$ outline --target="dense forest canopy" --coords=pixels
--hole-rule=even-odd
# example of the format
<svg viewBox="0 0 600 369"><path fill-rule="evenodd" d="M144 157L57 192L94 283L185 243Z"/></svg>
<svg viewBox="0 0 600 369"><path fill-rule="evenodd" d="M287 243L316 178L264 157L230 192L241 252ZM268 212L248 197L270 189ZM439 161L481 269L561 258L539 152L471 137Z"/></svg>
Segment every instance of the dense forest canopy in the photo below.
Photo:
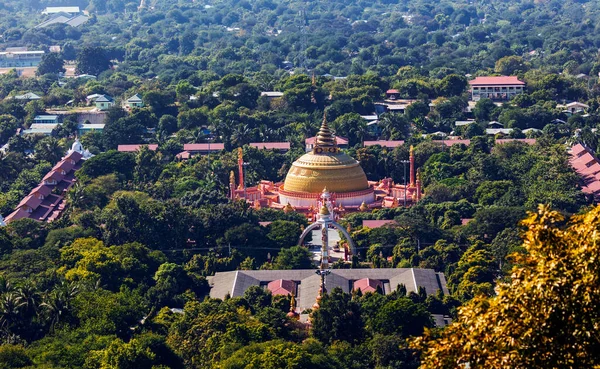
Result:
<svg viewBox="0 0 600 369"><path fill-rule="evenodd" d="M0 47L46 51L34 76L26 78L11 69L0 75L0 215L9 214L65 154L77 138L94 156L84 162L66 196L66 207L61 217L50 223L21 219L0 228L0 368L92 369L239 368L383 368L452 367L466 362L496 365L497 357L479 356L480 350L503 353L504 347L479 341L511 338L511 359L530 368L546 368L545 351L532 356L525 345L543 343L549 352L562 352L570 327L557 331L558 342L527 340L521 330L489 332L514 306L505 301L551 289L555 274L535 274L536 266L554 265L554 255L545 255L546 245L574 267L596 268L586 249L565 252L580 239L589 242L598 209L564 229L564 219L586 210L595 200L581 191L581 179L569 164L568 146L581 141L593 152L600 144L600 59L600 4L595 1L307 1L5 0L0 2ZM232 172L237 170L237 148L242 146L247 184L283 180L293 161L305 152L305 139L314 135L324 117L349 144L345 152L360 162L369 181L387 178L402 184L411 144L426 197L410 208L397 207L350 214L340 220L358 246L351 263L335 262L331 268L428 268L445 274L450 294L409 291L401 284L387 294L328 291L313 314L310 328L289 316L292 296L274 296L262 287L251 288L241 297L210 299L208 278L221 271L313 268L312 253L295 243L308 222L302 214L257 207L227 197ZM485 98L471 102L468 81L476 76L515 75L526 84L525 92L502 104ZM534 306L524 302L516 308L571 313L583 306L591 325L597 324L594 301L575 294L559 309L561 293L570 294L571 285L597 285L575 275ZM105 111L104 129L81 134L77 115L94 110L89 96L112 96L115 106ZM58 23L36 28L50 16L41 12L48 6L79 6L89 18L77 27ZM38 115L64 113L60 127L51 136L23 135ZM370 126L363 116L373 115L389 89L397 90L398 98L408 101L404 113L380 113ZM183 160L178 156L189 143L220 143L224 150ZM503 138L536 140L503 142L485 132L490 122L513 130ZM286 141L292 148L286 152L252 148L248 143ZM511 294L511 270L533 278ZM157 144L157 150L117 151L118 144ZM459 321L448 330L435 329L432 314ZM397 147L365 146L365 140L404 140ZM394 220L396 224L374 229L362 226L362 220ZM137 93L143 106L123 110L122 104ZM566 111L563 104L575 101L588 107L577 113ZM448 146L439 140L448 136L470 140ZM527 315L525 330L545 322ZM596 344L578 335L582 352ZM598 363L592 354L578 357L580 363ZM15 98L28 92L41 97L30 101ZM541 203L548 207L521 223ZM280 91L281 97L270 99L264 91ZM470 324L481 316L489 325ZM460 345L473 344L466 357Z"/></svg>

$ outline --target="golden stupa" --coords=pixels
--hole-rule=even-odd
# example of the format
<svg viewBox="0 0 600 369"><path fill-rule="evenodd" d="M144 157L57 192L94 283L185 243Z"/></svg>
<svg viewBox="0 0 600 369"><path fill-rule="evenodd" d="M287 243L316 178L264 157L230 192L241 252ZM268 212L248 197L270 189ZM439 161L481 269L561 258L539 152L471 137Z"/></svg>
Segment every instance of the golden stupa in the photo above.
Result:
<svg viewBox="0 0 600 369"><path fill-rule="evenodd" d="M320 193L324 188L333 193L343 193L366 190L369 188L367 178L358 161L340 151L336 144L335 137L328 126L325 117L316 138L314 147L312 151L302 156L293 163L285 179L283 187L283 191L310 193Z"/></svg>

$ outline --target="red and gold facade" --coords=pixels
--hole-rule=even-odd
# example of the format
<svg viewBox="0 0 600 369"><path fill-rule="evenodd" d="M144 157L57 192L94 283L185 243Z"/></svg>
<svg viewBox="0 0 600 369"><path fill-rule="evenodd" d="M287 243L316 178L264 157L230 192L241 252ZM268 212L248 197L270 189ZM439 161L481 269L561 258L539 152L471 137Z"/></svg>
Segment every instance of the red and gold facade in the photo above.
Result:
<svg viewBox="0 0 600 369"><path fill-rule="evenodd" d="M404 204L410 205L421 199L421 187L419 179L415 175L414 156L411 148L410 171L410 183L406 186L394 184L391 179L384 179L378 182L369 182L358 161L344 153L337 147L335 137L324 120L317 135L314 148L293 163L283 183L276 183L262 180L257 186L245 187L242 180L237 188L232 175L229 194L233 198L244 198L258 208L263 207L277 208L289 211L293 210L305 214L310 218L315 218L321 205L321 194L325 190L331 194L331 202L338 216L348 212L365 211L378 208L400 206ZM240 170L239 178L243 178L243 162L241 154L238 159Z"/></svg>

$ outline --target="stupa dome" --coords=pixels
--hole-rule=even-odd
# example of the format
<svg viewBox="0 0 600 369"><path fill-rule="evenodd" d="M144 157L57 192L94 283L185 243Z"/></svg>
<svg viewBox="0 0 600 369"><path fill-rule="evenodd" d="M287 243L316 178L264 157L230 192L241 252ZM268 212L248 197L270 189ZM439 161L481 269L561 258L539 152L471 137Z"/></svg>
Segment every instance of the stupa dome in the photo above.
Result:
<svg viewBox="0 0 600 369"><path fill-rule="evenodd" d="M335 142L335 137L329 128L325 119L317 135L314 149L301 157L293 163L285 179L283 189L284 191L310 193L319 193L325 188L332 193L343 193L367 190L369 186L366 176L358 161L340 151Z"/></svg>

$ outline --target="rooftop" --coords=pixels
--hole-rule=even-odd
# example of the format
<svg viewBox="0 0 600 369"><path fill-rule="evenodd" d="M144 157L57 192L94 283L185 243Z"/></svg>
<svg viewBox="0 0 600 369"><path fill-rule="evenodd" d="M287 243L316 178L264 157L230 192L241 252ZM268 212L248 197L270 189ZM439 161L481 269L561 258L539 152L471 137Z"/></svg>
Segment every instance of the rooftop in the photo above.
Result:
<svg viewBox="0 0 600 369"><path fill-rule="evenodd" d="M129 145L118 145L118 151L121 152L135 152L139 150L142 146L147 146L149 150L153 151L157 150L158 146L158 144L131 144Z"/></svg>
<svg viewBox="0 0 600 369"><path fill-rule="evenodd" d="M318 294L320 286L320 278L312 268L302 270L244 270L225 272L218 272L212 277L208 277L211 288L210 297L224 299L228 294L232 297L243 296L244 292L251 286L267 285L273 281L282 280L293 281L297 287L297 295L298 306L300 310L312 307ZM403 284L409 292L417 292L419 287L424 287L428 295L435 294L439 290L448 295L444 273L438 273L431 269L403 268L382 268L380 269L337 269L331 270L331 274L326 277L326 286L329 291L337 287L341 288L345 293L350 293L353 282L366 278L388 282L384 283L384 293L389 293L395 290L399 284Z"/></svg>
<svg viewBox="0 0 600 369"><path fill-rule="evenodd" d="M468 82L472 86L477 86L498 85L525 85L525 82L520 81L517 76L481 76L483 77L478 77Z"/></svg>

